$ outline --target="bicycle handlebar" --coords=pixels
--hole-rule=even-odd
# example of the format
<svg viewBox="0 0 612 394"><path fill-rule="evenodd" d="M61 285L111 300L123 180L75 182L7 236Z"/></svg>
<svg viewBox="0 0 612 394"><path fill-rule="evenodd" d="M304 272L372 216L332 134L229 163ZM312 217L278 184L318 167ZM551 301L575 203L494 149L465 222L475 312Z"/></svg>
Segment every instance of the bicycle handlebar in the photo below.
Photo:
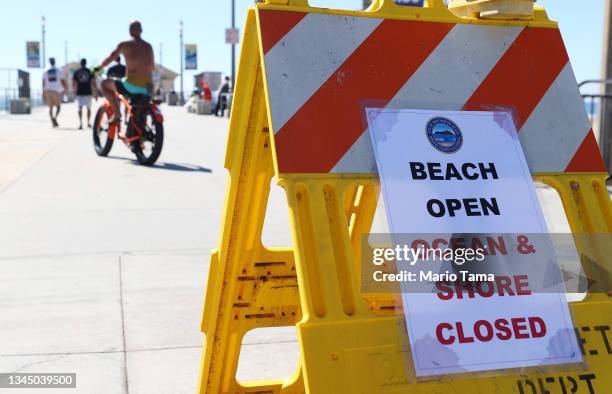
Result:
<svg viewBox="0 0 612 394"><path fill-rule="evenodd" d="M95 66L92 70L92 72L95 78L96 77L101 76L104 71L104 69L99 65L97 66Z"/></svg>

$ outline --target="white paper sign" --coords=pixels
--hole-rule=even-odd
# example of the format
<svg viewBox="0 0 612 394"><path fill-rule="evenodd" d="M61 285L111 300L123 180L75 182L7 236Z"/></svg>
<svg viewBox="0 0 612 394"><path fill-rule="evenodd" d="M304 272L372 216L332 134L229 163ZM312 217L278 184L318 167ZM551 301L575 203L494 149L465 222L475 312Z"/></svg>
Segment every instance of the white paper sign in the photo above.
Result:
<svg viewBox="0 0 612 394"><path fill-rule="evenodd" d="M459 233L510 234L546 234L547 229L535 192L532 179L510 114L502 112L485 112L405 110L368 108L366 112L384 198L391 234L437 234L443 239ZM417 376L423 376L581 362L582 358L575 336L562 284L554 282L550 291L529 292L529 278L512 277L506 293L499 282L493 296L458 297L456 292L446 299L433 292L410 292L410 284L402 283L404 309L411 348ZM551 276L556 277L559 273L555 262L550 259ZM551 246L539 239L537 248L542 251Z"/></svg>

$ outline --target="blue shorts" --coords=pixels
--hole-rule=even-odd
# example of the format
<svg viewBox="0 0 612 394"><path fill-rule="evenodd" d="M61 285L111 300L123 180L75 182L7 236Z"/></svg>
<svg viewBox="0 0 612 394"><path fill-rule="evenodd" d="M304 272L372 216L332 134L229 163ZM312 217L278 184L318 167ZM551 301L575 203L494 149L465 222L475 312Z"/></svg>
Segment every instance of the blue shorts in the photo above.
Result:
<svg viewBox="0 0 612 394"><path fill-rule="evenodd" d="M140 86L129 83L125 77L123 80L115 80L115 85L117 89L120 93L125 95L126 93L130 95L149 95L150 93L149 88Z"/></svg>

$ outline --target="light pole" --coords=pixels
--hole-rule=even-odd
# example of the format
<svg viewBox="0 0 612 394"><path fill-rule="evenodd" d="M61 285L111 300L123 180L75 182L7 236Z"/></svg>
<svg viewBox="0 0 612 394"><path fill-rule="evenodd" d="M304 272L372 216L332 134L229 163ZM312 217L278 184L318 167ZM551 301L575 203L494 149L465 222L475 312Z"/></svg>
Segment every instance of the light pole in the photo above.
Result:
<svg viewBox="0 0 612 394"><path fill-rule="evenodd" d="M44 15L42 15L41 18L42 39L42 63L43 69L46 68L46 61L45 42L45 36L46 30L45 32L46 23L46 19Z"/></svg>
<svg viewBox="0 0 612 394"><path fill-rule="evenodd" d="M64 64L67 65L68 63L68 43L69 42L65 41L64 46L64 52L65 60Z"/></svg>
<svg viewBox="0 0 612 394"><path fill-rule="evenodd" d="M183 77L184 59L183 32L183 22L181 19L180 24L180 35L179 33L180 41L180 89L180 98L179 98L181 105L184 103L184 90Z"/></svg>
<svg viewBox="0 0 612 394"><path fill-rule="evenodd" d="M163 65L162 58L162 44L160 41L159 48L159 65L161 66Z"/></svg>
<svg viewBox="0 0 612 394"><path fill-rule="evenodd" d="M231 47L231 73L232 77L231 82L231 91L233 92L235 81L235 43L232 42ZM235 0L232 0L231 17L231 25L233 31L235 28Z"/></svg>
<svg viewBox="0 0 612 394"><path fill-rule="evenodd" d="M605 163L609 171L612 169L612 103L605 98L601 99L599 134L599 143ZM604 14L604 26L603 49L602 79L607 79L612 78L612 1L606 0L604 5L605 9ZM607 95L612 93L612 89L609 84L604 84L602 93Z"/></svg>

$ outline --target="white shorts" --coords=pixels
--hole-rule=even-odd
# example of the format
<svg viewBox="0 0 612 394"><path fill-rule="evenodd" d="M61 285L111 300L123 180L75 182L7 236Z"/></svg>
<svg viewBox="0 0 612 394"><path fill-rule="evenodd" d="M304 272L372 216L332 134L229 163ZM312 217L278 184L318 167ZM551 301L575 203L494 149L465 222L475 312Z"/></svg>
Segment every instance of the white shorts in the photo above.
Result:
<svg viewBox="0 0 612 394"><path fill-rule="evenodd" d="M84 107L91 108L91 99L92 99L91 95L78 95L76 96L76 100L77 102L79 107Z"/></svg>

